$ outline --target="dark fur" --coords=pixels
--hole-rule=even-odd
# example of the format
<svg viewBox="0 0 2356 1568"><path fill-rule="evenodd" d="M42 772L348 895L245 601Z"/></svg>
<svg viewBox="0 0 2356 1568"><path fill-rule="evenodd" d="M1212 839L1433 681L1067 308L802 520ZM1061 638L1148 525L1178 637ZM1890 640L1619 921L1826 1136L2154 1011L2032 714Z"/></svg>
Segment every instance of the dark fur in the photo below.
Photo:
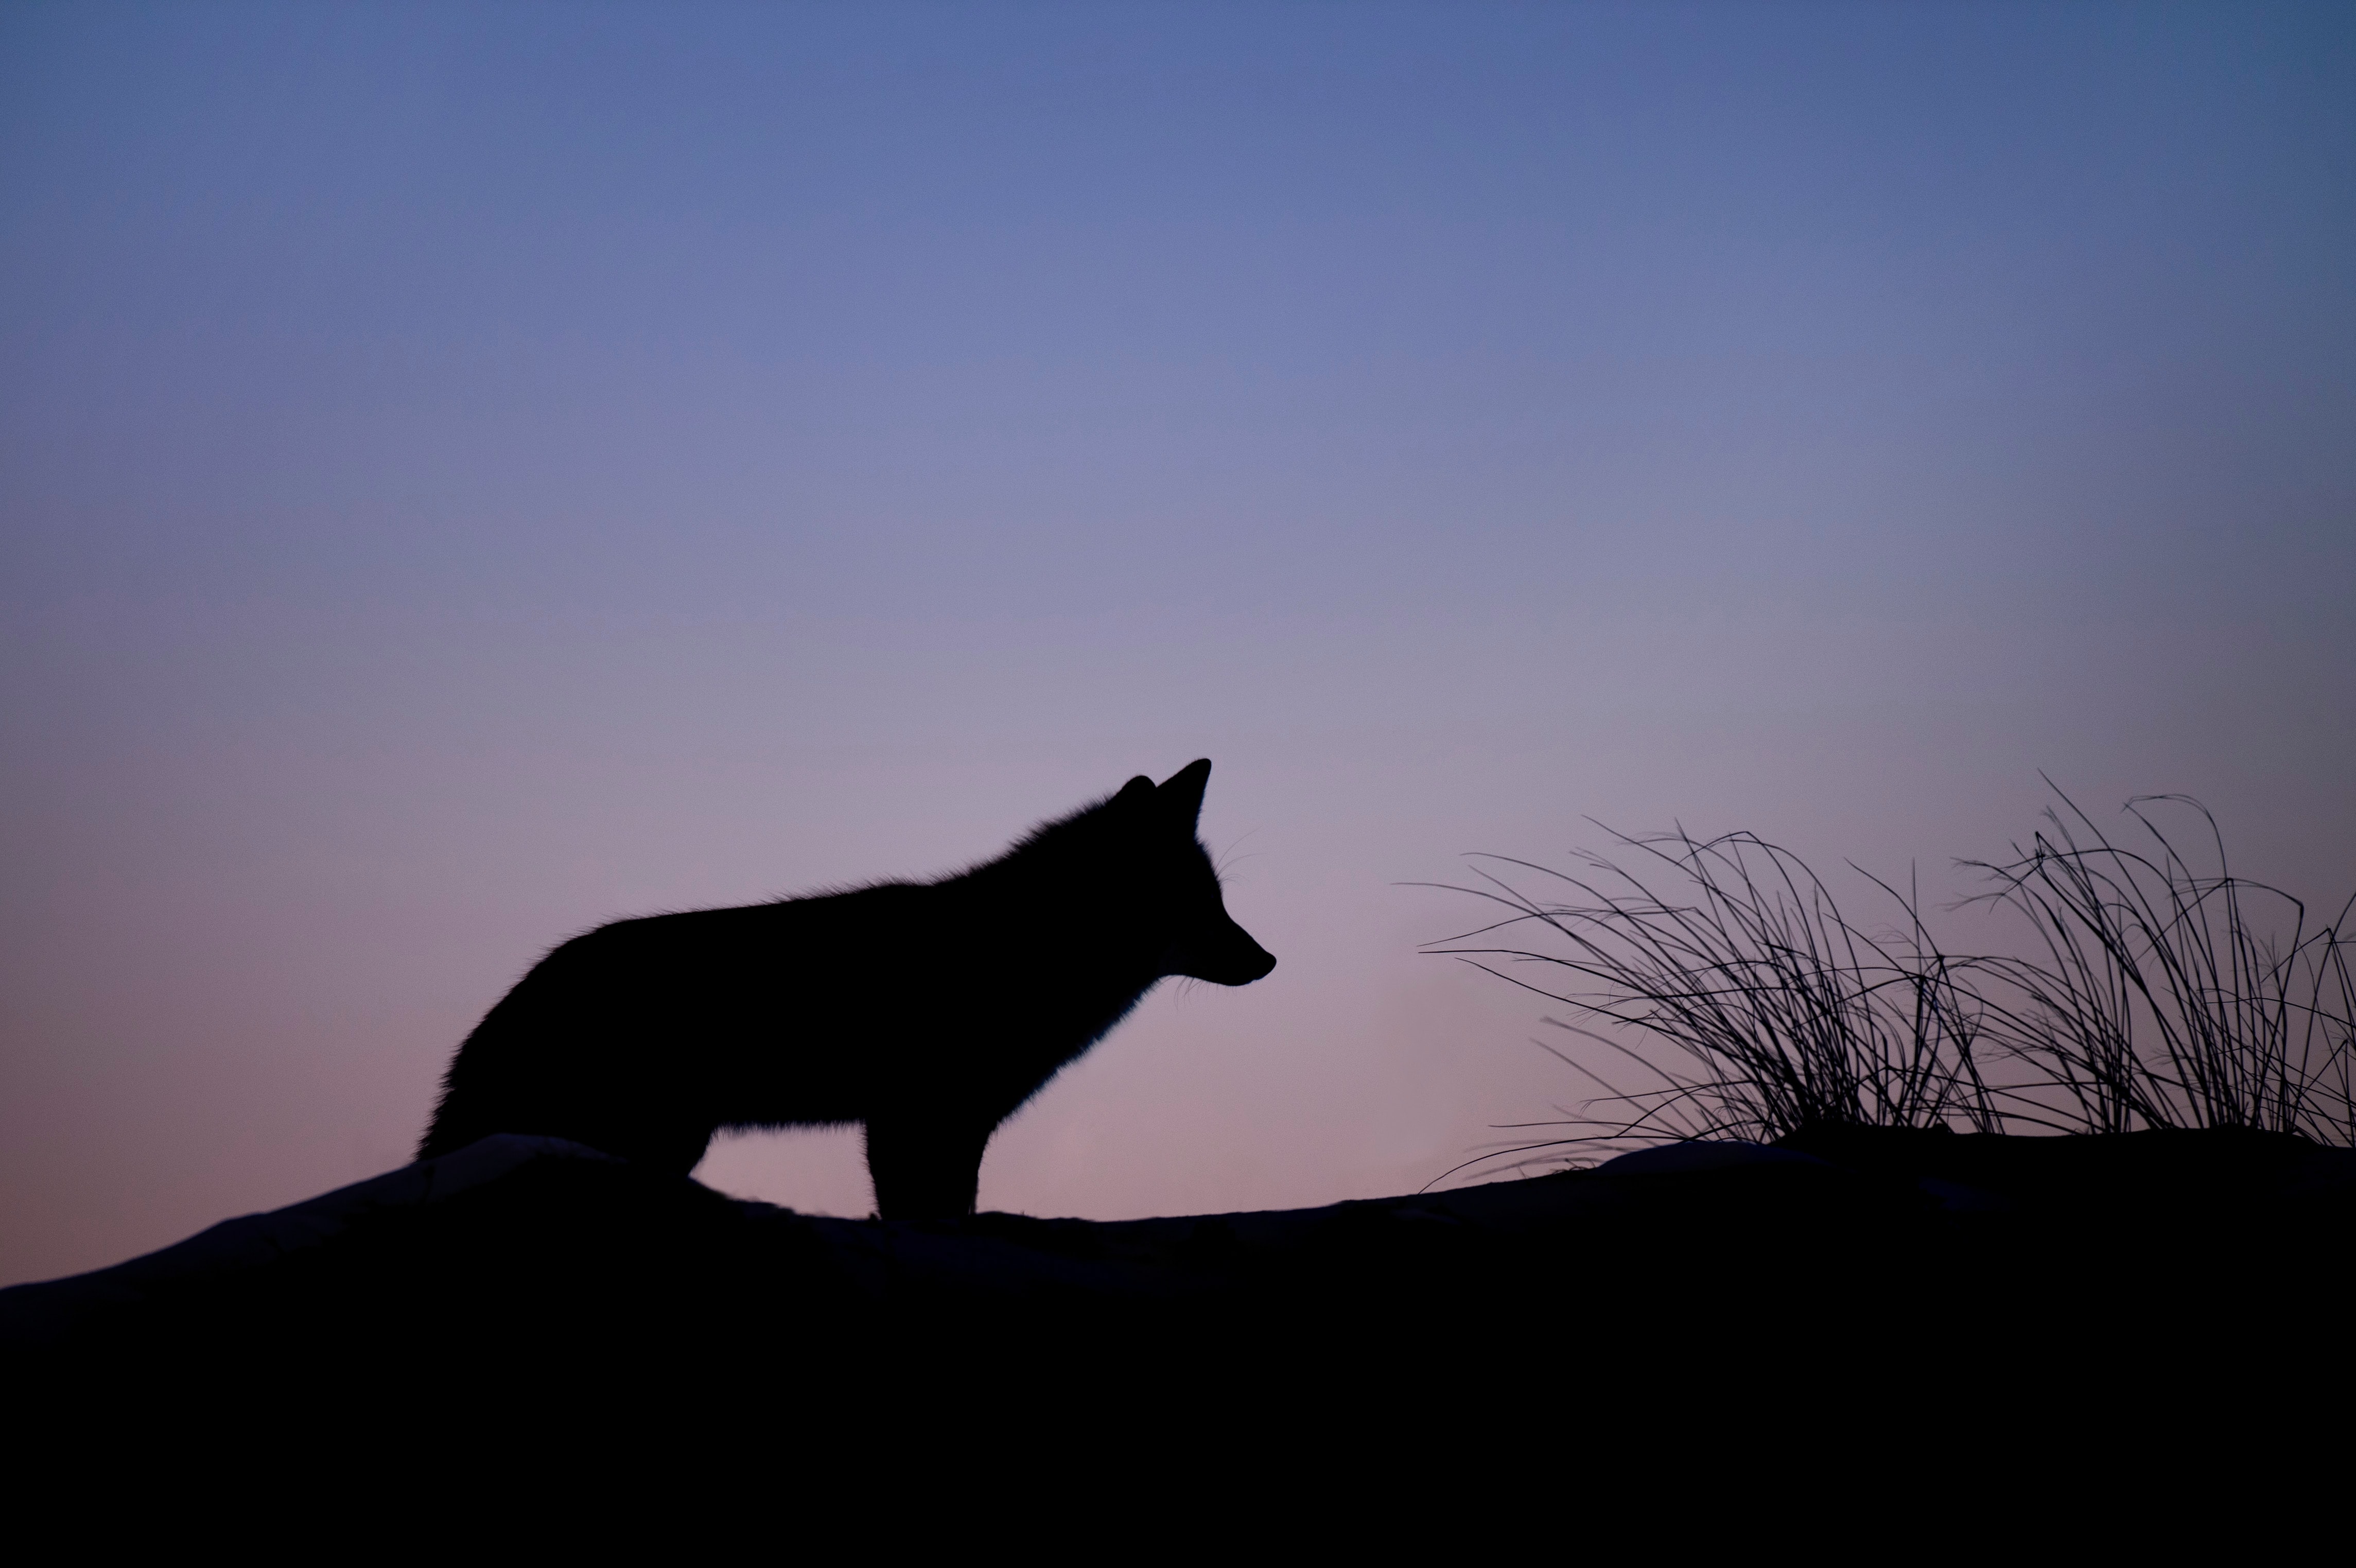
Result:
<svg viewBox="0 0 2356 1568"><path fill-rule="evenodd" d="M1113 1026L1161 977L1180 974L1234 986L1261 978L1276 961L1225 913L1218 880L1194 830L1210 762L1200 760L1158 787L1141 775L1112 797L1035 830L1001 857L936 882L897 882L748 907L655 916L608 924L555 948L491 1009L455 1056L419 1157L434 1157L496 1133L549 1134L685 1173L698 1165L716 1130L862 1123L879 1211L887 1219L970 1213L983 1148L995 1127Z"/></svg>

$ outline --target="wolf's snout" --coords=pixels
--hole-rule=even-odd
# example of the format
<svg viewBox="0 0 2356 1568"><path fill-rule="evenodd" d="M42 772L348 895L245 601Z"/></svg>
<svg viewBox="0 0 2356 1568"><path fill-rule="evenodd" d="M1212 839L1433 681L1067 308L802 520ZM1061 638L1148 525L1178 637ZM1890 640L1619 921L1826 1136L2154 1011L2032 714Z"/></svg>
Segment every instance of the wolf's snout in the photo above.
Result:
<svg viewBox="0 0 2356 1568"><path fill-rule="evenodd" d="M1173 943L1163 965L1167 972L1230 986L1245 985L1264 977L1276 967L1277 960L1238 926L1230 921L1225 931L1215 933L1209 941L1197 943L1182 940Z"/></svg>
<svg viewBox="0 0 2356 1568"><path fill-rule="evenodd" d="M1262 978L1273 971L1277 964L1277 960L1254 941L1252 958L1248 966L1248 972L1233 983L1247 983Z"/></svg>

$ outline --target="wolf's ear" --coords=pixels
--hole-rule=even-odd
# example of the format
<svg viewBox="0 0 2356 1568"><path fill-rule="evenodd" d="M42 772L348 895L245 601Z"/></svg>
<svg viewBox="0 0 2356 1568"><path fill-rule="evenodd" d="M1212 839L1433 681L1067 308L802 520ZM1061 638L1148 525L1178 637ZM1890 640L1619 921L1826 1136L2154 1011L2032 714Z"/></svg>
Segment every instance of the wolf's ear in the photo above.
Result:
<svg viewBox="0 0 2356 1568"><path fill-rule="evenodd" d="M1208 758L1192 762L1162 784L1157 793L1157 803L1167 817L1183 822L1191 832L1197 821L1212 764Z"/></svg>

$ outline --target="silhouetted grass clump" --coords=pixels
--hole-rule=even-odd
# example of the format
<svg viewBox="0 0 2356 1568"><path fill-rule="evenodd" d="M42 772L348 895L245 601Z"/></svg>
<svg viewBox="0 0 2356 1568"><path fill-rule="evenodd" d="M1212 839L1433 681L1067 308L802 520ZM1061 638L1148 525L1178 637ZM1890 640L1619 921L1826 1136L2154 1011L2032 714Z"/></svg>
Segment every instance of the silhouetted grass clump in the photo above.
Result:
<svg viewBox="0 0 2356 1568"><path fill-rule="evenodd" d="M1503 919L1435 948L1573 1009L1575 1016L1547 1021L1602 1046L1653 1080L1633 1090L1620 1088L1560 1051L1622 1113L1592 1122L1615 1143L1659 1136L1766 1138L1819 1122L1911 1127L1947 1124L1951 1116L1992 1128L1997 1112L1976 1067L1983 1013L1957 964L1940 952L1911 914L1905 939L1876 939L1849 919L1823 882L1794 854L1746 832L1702 841L1681 832L1639 838L1614 834L1636 867L1591 853L1579 874L1503 857L1476 857L1485 887L1471 890L1511 910ZM1526 945L1540 930L1553 942L1547 950ZM1650 1041L1626 1042L1629 1028Z"/></svg>
<svg viewBox="0 0 2356 1568"><path fill-rule="evenodd" d="M2355 898L2332 925L2309 933L2303 906L2280 889L2230 875L2213 818L2183 797L2139 798L2126 809L2149 843L2114 843L2059 790L2045 828L2005 864L1970 863L1993 883L1981 899L2018 911L2035 934L2032 957L1948 954L1928 932L1916 893L1870 879L1897 917L1881 929L1858 924L1799 856L1753 834L1613 836L1617 857L1589 854L1571 873L1500 855L1474 857L1483 886L1462 889L1504 908L1504 918L1434 947L1572 1010L1547 1022L1605 1047L1636 1080L1617 1082L1560 1050L1554 1053L1601 1090L1578 1118L1517 1127L1562 1133L1484 1156L1533 1162L1675 1138L1777 1139L1810 1125L2065 1132L2229 1126L2293 1133L2321 1143L2356 1144L2356 972L2345 933ZM2217 869L2198 870L2147 810L2164 800L2200 813Z"/></svg>
<svg viewBox="0 0 2356 1568"><path fill-rule="evenodd" d="M2042 941L2042 958L1985 961L2009 988L2002 1027L2011 1052L2042 1069L2041 1088L2059 1100L2067 1131L2122 1132L2142 1127L2239 1127L2286 1133L2344 1146L2356 1142L2356 983L2348 945L2352 897L2331 924L2310 933L2304 905L2281 889L2231 875L2216 821L2199 802L2179 796L2137 798L2125 808L2139 831L2131 843L2115 843L2063 795L2029 846L2006 864L1974 863L1996 886L1985 897L2017 908ZM2199 871L2148 810L2164 802L2197 812L2217 870Z"/></svg>

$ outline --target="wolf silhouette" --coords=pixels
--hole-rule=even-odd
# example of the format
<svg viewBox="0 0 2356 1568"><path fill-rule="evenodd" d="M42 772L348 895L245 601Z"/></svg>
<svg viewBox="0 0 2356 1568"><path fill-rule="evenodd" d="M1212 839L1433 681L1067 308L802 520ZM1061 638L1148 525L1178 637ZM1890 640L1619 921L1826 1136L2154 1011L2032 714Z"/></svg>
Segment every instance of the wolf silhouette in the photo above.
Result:
<svg viewBox="0 0 2356 1568"><path fill-rule="evenodd" d="M862 1123L878 1209L885 1219L955 1217L972 1212L983 1149L997 1126L1116 1025L1161 978L1183 975L1232 987L1262 978L1277 961L1225 912L1220 883L1195 830L1211 762L1202 758L1159 785L1141 775L1109 797L1033 830L999 858L930 882L894 881L746 907L659 915L609 923L562 944L539 961L476 1026L454 1058L418 1157L437 1157L495 1133L553 1135L684 1174L698 1165L717 1130Z"/></svg>

